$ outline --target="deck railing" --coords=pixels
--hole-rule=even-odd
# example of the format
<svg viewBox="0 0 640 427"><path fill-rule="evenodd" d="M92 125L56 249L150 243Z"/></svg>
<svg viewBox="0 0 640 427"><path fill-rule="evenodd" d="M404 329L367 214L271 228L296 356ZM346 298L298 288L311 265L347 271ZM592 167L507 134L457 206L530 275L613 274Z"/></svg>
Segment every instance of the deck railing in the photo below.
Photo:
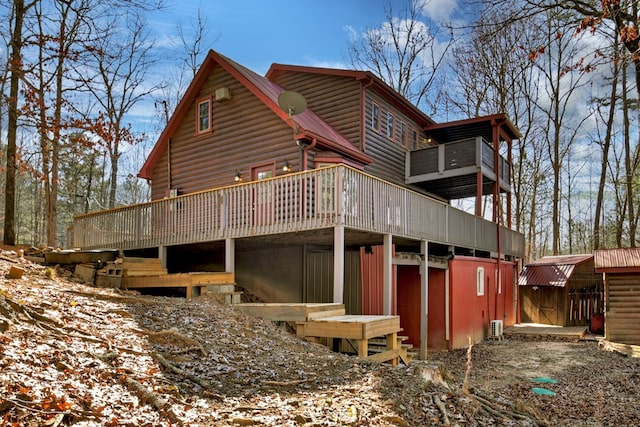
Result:
<svg viewBox="0 0 640 427"><path fill-rule="evenodd" d="M507 159L500 155L498 159L498 171L496 175L495 158L495 150L492 144L481 137L460 140L407 152L408 160L407 178L419 176L430 177L437 180L444 174L458 173L461 175L475 172L479 169L495 180L497 174L504 188L509 189L511 184L511 166Z"/></svg>
<svg viewBox="0 0 640 427"><path fill-rule="evenodd" d="M332 227L341 224L347 228L419 239L489 251L498 251L497 225L420 194L392 184L346 166L340 165L175 197L161 200L82 215L75 218L73 228L73 246L85 249L112 247L123 249L133 249L213 241L217 240L302 231ZM524 252L524 240L522 235L501 226L501 250L506 255L522 256Z"/></svg>

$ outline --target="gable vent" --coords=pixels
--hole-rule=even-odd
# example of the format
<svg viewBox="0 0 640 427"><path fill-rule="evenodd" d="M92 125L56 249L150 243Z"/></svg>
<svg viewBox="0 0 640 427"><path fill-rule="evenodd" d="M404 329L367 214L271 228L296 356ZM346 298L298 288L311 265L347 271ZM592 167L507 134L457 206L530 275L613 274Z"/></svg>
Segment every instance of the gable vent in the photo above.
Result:
<svg viewBox="0 0 640 427"><path fill-rule="evenodd" d="M218 101L223 101L230 100L231 98L231 92L229 88L226 87L222 87L215 90L215 100Z"/></svg>

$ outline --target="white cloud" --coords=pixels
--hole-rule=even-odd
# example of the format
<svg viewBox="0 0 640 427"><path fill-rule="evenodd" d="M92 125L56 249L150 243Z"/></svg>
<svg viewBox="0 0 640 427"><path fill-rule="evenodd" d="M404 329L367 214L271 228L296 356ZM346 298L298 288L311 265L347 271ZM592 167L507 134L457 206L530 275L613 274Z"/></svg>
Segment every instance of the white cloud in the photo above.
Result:
<svg viewBox="0 0 640 427"><path fill-rule="evenodd" d="M457 8L457 0L416 0L418 5L424 14L434 21L440 23L450 22L452 14Z"/></svg>

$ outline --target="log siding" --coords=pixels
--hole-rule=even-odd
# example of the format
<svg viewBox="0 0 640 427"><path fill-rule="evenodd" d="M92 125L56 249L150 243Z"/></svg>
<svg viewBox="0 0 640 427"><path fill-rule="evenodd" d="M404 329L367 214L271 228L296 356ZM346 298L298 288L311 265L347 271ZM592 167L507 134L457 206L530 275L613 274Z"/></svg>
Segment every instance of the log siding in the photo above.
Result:
<svg viewBox="0 0 640 427"><path fill-rule="evenodd" d="M248 180L250 175L250 165L275 162L277 173L282 173L282 165L286 159L294 171L300 170L299 151L293 138L292 130L239 82L219 66L215 66L213 70L197 97L198 101L211 96L212 102L212 115L211 131L201 134L196 133L197 102L194 102L185 115L185 119L178 127L170 140L168 150L162 154L152 173L152 200L158 200L169 195L169 189L176 189L179 194L187 194L232 184L237 170ZM215 101L215 90L223 87L229 88L232 99L223 101ZM170 187L168 177L171 173Z"/></svg>

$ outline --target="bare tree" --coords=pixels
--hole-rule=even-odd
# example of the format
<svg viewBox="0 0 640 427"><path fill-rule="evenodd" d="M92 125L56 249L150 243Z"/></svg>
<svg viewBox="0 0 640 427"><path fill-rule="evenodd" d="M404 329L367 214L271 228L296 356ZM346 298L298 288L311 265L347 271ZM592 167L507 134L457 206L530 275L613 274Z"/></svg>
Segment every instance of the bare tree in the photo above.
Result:
<svg viewBox="0 0 640 427"><path fill-rule="evenodd" d="M362 36L354 39L348 49L348 59L353 67L371 71L392 87L399 93L416 105L426 104L435 110L435 102L429 99L435 92L438 70L442 65L446 53L453 43L453 35L449 35L446 42L442 44L437 41L437 32L427 26L421 19L421 13L425 1L406 0L400 11L400 16L396 16L392 1L388 0L385 7L386 20L381 27L366 30Z"/></svg>
<svg viewBox="0 0 640 427"><path fill-rule="evenodd" d="M14 0L11 21L13 26L10 32L10 54L8 67L10 74L10 80L9 97L7 105L8 109L7 132L7 160L5 190L5 207L3 243L7 245L15 245L16 241L15 226L16 193L17 149L17 140L19 93L19 88L23 73L22 66L22 49L24 44L23 29L25 17L29 10L37 4L39 0L33 0L26 2L22 0Z"/></svg>
<svg viewBox="0 0 640 427"><path fill-rule="evenodd" d="M637 0L620 0L599 2L587 0L551 0L526 0L523 14L530 14L540 10L553 10L562 9L570 11L576 14L581 18L577 27L577 32L588 31L595 34L598 30L609 31L603 23L607 22L611 23L626 51L627 56L633 64L633 68L636 92L636 99L640 101L640 9ZM637 220L634 206L635 194L634 178L640 166L640 143L637 139L634 148L630 141L626 146L627 153L624 160L627 211L629 232L629 243L632 247L636 246ZM640 108L637 113L640 124Z"/></svg>
<svg viewBox="0 0 640 427"><path fill-rule="evenodd" d="M88 0L57 0L46 4L46 10L41 3L34 7L34 19L32 31L34 42L33 56L24 73L25 93L23 110L23 116L31 121L39 137L41 166L35 175L43 182L46 225L46 240L48 245L55 246L57 241L59 169L61 145L63 140L63 134L72 124L65 115L65 105L69 105L69 96L79 89L67 78L66 70L73 67L80 41L87 41L85 22L92 6Z"/></svg>
<svg viewBox="0 0 640 427"><path fill-rule="evenodd" d="M203 56L209 49L207 45L215 43L220 38L219 34L215 39L211 40L207 17L203 13L199 6L197 12L195 21L192 21L187 34L181 22L177 26L177 30L181 45L184 50L184 56L183 61L187 68L191 73L192 79L196 74Z"/></svg>
<svg viewBox="0 0 640 427"><path fill-rule="evenodd" d="M146 38L145 23L141 16L133 11L127 11L128 18L120 20L112 20L102 28L103 38L97 41L95 45L86 47L92 56L96 74L85 80L88 89L94 97L99 112L93 116L90 131L99 136L109 157L110 163L110 173L109 208L114 208L116 201L118 174L118 163L122 153L122 144L136 144L139 138L126 120L126 116L136 104L156 90L158 86L148 83L145 78L150 69L157 61L153 54L154 44ZM123 22L126 26L117 25Z"/></svg>

